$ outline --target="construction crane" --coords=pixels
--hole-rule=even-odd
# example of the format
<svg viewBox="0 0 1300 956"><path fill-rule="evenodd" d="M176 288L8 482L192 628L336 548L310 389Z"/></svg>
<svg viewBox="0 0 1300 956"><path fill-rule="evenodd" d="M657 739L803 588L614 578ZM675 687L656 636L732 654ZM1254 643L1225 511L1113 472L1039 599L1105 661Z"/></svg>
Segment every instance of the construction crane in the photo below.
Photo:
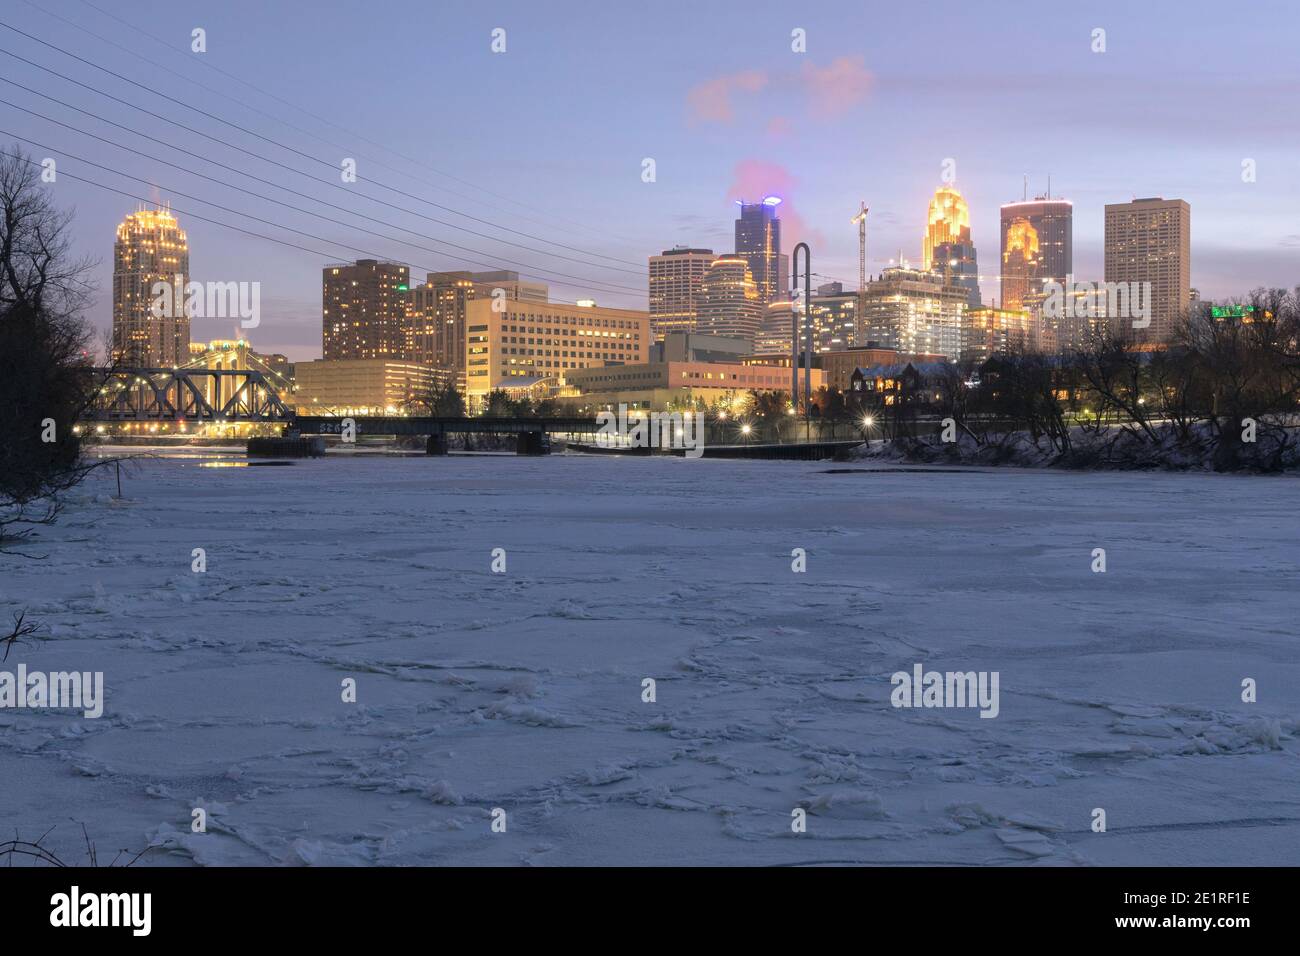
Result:
<svg viewBox="0 0 1300 956"><path fill-rule="evenodd" d="M864 202L860 202L860 212L850 221L858 225L860 254L859 285L859 293L864 292L866 285L866 220L868 208Z"/></svg>

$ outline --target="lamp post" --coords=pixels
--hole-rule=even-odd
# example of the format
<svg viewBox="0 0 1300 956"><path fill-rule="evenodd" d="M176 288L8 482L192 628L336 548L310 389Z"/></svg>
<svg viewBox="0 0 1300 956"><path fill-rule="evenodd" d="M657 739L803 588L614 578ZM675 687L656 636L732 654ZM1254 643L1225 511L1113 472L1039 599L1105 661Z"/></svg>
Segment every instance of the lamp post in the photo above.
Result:
<svg viewBox="0 0 1300 956"><path fill-rule="evenodd" d="M800 242L794 249L792 257L794 277L797 284L799 252L802 248L804 255L804 280L803 285L805 326L806 330L804 357L805 376L804 385L804 401L806 432L810 426L808 420L810 409L811 387L811 356L813 340L810 301L810 248L806 242ZM792 404L797 412L798 404L797 386L798 378L799 345L798 338L798 315L792 299Z"/></svg>

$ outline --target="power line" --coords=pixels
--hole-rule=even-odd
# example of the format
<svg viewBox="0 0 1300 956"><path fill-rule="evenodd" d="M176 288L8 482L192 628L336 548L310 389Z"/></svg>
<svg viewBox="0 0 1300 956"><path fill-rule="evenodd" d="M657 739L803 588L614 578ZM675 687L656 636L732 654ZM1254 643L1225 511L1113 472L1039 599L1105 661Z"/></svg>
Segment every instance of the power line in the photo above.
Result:
<svg viewBox="0 0 1300 956"><path fill-rule="evenodd" d="M207 139L213 142L298 175L316 184L329 186L345 193L454 230L542 255L574 262L599 269L639 274L636 270L629 270L578 259L536 248L462 227L353 190L333 181L317 179L293 167L230 143L102 91L56 71L0 48L0 52L118 103ZM51 96L0 76L4 82L116 127L170 147L179 151L248 177L300 195L305 195L218 162L148 136ZM337 206L353 215L364 215ZM312 199L331 206L323 200Z"/></svg>
<svg viewBox="0 0 1300 956"><path fill-rule="evenodd" d="M197 214L191 211L172 206L175 211L198 220L239 232L246 235L302 251L329 261L337 260L337 255L310 248ZM60 170L59 175L132 199L147 205L155 205L153 200L80 176ZM359 252L366 256L393 261L390 257L384 256L326 238L296 230L291 230L318 241ZM21 155L0 150L0 156L8 156L32 166L40 166L37 162ZM436 272L440 270L402 260L395 260L400 264L419 271ZM235 214L261 222L267 222L237 211ZM119 174L129 179L151 185L144 180ZM586 286L569 286L565 282L556 284L581 289ZM30 140L15 136L20 141L31 144ZM1 130L6 135L15 135Z"/></svg>
<svg viewBox="0 0 1300 956"><path fill-rule="evenodd" d="M228 121L217 115L187 103L179 99L153 89L148 86L100 65L79 55L63 49L42 39L1 21L0 26L91 67L138 88L183 107L231 128L312 161L326 166L333 170L339 168L336 164L280 142L241 125ZM577 252L587 255L631 265L639 265L638 263L560 243L538 236L495 223L489 220L469 214L394 187L374 179L366 180L382 189L425 204L496 229ZM78 82L34 62L5 50L0 51L5 53L28 64L55 74L71 82ZM195 133L220 142L212 137L156 114L151 114ZM125 105L134 106L108 94L101 94ZM454 228L464 229L464 227L450 226ZM590 265L597 265L593 263L586 263Z"/></svg>
<svg viewBox="0 0 1300 956"><path fill-rule="evenodd" d="M607 292L628 292L640 294L641 290L635 288L622 286L603 280L593 280L586 277L557 272L542 272L527 264L491 256L492 255L456 243L419 233L394 224L359 213L287 188L218 163L211 161L216 165L275 188L283 189L287 192L372 222L438 243L478 255L487 257L490 261L474 260L404 240L394 240L406 245L439 255L444 255L477 265L491 268L502 263L515 265L524 270L533 277L550 281L557 276L561 279L572 279L585 284L594 291ZM264 201L350 229L354 229L382 238L393 238L384 234L287 203L273 197L261 194L207 175L179 164L158 158L90 132L78 129L61 121L0 98L0 103L122 150L171 167L189 175L195 176ZM119 172L114 169L46 144L38 143L32 140L22 140L42 149L62 153L68 157L109 172ZM193 196L172 188L149 182L149 185L222 209L227 208L199 197ZM128 132L156 142L160 141L110 121L105 121ZM203 158L178 147L173 148L199 159ZM144 182L133 177L119 173L129 179ZM242 215L236 210L226 210ZM13 82L0 77L5 82ZM573 288L582 288L576 284Z"/></svg>
<svg viewBox="0 0 1300 956"><path fill-rule="evenodd" d="M490 196L523 208L550 215L546 210L496 192L407 156L399 151L370 139L332 120L314 113L217 66L206 57L198 61L201 65L262 95L324 124L383 150L413 165L429 170L435 174L462 184ZM181 51L176 49L168 42L141 27L98 6L88 0L79 0L86 6L128 28L135 34L140 34L153 40L169 52L179 56L186 56ZM558 220L607 238L614 238L625 242L629 240L597 229L575 220L555 217ZM75 23L49 11L41 11L53 16L95 38L131 53L131 51ZM228 99L235 100L221 91L204 86L191 79L186 80ZM309 131L298 129L307 135L338 148L343 148ZM255 111L274 119L279 123L285 122L251 106ZM415 177L409 177L436 188L446 189ZM463 194L452 192L453 195L479 202ZM410 176L390 166L383 166L402 175ZM30 6L34 6L30 0L23 0ZM530 219L535 222L545 225L541 220ZM186 57L189 61L193 62L193 57ZM179 77L181 74L168 70Z"/></svg>

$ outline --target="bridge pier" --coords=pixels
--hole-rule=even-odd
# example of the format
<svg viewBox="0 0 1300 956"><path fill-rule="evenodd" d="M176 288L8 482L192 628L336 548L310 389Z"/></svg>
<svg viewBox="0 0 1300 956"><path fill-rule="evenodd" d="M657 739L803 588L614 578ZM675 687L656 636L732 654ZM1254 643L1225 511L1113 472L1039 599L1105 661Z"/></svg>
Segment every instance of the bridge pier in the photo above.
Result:
<svg viewBox="0 0 1300 956"><path fill-rule="evenodd" d="M550 437L544 431L522 431L518 433L516 452L520 455L545 455L550 453Z"/></svg>
<svg viewBox="0 0 1300 956"><path fill-rule="evenodd" d="M426 455L433 455L444 456L448 454L448 445L445 433L429 434L426 443Z"/></svg>

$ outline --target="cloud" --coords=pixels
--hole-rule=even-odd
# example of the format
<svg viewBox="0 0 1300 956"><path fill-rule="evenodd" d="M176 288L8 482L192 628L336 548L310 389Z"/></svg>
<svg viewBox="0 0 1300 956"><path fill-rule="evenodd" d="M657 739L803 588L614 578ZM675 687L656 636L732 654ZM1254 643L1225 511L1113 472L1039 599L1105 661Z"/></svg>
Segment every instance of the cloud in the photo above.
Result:
<svg viewBox="0 0 1300 956"><path fill-rule="evenodd" d="M738 93L753 93L761 91L767 84L768 78L763 71L749 70L716 78L693 87L686 95L692 121L729 124L735 121L734 95Z"/></svg>
<svg viewBox="0 0 1300 956"><path fill-rule="evenodd" d="M809 228L799 212L794 197L799 181L784 167L778 164L756 159L746 159L737 163L733 172L733 179L726 196L727 201L741 200L754 201L768 195L776 195L784 199L778 210L778 216L782 223L781 248L788 254L800 240L814 245L821 244L825 241L821 233Z"/></svg>
<svg viewBox="0 0 1300 956"><path fill-rule="evenodd" d="M811 63L806 63L803 68L802 77L813 115L822 118L832 118L842 115L864 100L875 84L874 76L866 69L864 59L861 55L835 58L826 68L820 68Z"/></svg>

